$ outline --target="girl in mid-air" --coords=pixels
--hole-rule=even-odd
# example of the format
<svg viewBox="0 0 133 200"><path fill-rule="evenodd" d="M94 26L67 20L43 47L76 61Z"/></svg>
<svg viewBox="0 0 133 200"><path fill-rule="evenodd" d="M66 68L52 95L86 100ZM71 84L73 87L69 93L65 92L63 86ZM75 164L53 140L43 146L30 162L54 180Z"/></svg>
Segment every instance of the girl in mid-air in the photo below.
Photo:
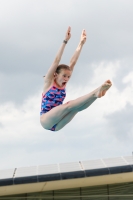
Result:
<svg viewBox="0 0 133 200"><path fill-rule="evenodd" d="M90 93L89 93L74 100L72 100L64 104L63 105L63 101L65 98L66 94L65 89L74 69L74 67L77 61L83 46L86 41L86 32L84 29L82 32L79 44L75 52L70 61L70 62L69 66L64 64L59 64L60 61L65 47L67 43L71 36L71 29L69 26L65 36L65 37L61 46L55 58L55 59L44 78L44 86L43 88L42 99L40 117L40 121L43 128L49 130L54 131L58 131L61 129L72 120L75 115L79 112L89 107L96 99L101 97L105 95L106 91L110 88L112 84L110 80L105 81L101 86Z"/></svg>

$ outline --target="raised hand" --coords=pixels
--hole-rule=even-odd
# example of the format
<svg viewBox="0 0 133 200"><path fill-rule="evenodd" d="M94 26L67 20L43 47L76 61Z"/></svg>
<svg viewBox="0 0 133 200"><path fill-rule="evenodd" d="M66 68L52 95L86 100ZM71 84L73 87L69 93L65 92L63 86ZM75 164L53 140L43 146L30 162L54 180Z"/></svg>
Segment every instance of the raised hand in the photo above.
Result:
<svg viewBox="0 0 133 200"><path fill-rule="evenodd" d="M83 30L81 36L81 40L80 38L81 43L85 44L83 43L85 43L87 38L86 32L87 31Z"/></svg>
<svg viewBox="0 0 133 200"><path fill-rule="evenodd" d="M71 27L69 26L65 36L65 40L68 41L71 37Z"/></svg>

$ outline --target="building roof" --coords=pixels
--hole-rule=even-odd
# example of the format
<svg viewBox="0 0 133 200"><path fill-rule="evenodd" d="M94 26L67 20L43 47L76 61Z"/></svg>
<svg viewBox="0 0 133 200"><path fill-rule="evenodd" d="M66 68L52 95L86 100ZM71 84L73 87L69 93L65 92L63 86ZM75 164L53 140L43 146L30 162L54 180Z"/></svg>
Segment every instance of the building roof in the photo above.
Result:
<svg viewBox="0 0 133 200"><path fill-rule="evenodd" d="M0 196L15 194L27 193L34 192L45 191L70 188L100 185L117 183L128 182L133 182L133 156L124 156L126 157L121 157L101 159L84 161L56 164L42 165L38 166L24 167L16 168L14 169L0 170Z"/></svg>

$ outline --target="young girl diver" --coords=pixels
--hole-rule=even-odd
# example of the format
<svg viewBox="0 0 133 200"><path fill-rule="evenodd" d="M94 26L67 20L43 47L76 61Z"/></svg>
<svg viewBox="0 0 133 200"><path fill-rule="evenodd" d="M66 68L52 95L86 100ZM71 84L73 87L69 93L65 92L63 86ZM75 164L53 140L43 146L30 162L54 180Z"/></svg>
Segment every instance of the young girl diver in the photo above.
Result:
<svg viewBox="0 0 133 200"><path fill-rule="evenodd" d="M71 29L69 26L68 29L66 33L65 38L56 56L54 61L48 71L44 79L44 86L43 88L42 99L40 117L40 122L43 128L49 130L54 131L58 131L61 129L72 120L75 115L79 112L89 107L96 99L101 97L105 95L107 91L111 86L112 84L110 80L105 81L101 86L90 93L89 93L74 100L72 100L64 104L63 105L63 101L66 95L65 88L72 74L75 65L77 61L83 46L86 41L86 32L84 29L82 32L79 44L75 52L70 61L69 67L68 65L62 64L59 65L64 49L68 41L71 37Z"/></svg>

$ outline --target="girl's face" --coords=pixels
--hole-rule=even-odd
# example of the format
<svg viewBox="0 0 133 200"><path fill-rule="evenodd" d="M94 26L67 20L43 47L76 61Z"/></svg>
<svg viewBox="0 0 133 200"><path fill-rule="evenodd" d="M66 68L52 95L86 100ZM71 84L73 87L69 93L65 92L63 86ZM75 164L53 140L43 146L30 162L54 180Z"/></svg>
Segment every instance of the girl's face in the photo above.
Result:
<svg viewBox="0 0 133 200"><path fill-rule="evenodd" d="M68 70L62 69L59 74L56 73L55 77L55 81L58 86L61 87L65 87L70 78L72 72Z"/></svg>

